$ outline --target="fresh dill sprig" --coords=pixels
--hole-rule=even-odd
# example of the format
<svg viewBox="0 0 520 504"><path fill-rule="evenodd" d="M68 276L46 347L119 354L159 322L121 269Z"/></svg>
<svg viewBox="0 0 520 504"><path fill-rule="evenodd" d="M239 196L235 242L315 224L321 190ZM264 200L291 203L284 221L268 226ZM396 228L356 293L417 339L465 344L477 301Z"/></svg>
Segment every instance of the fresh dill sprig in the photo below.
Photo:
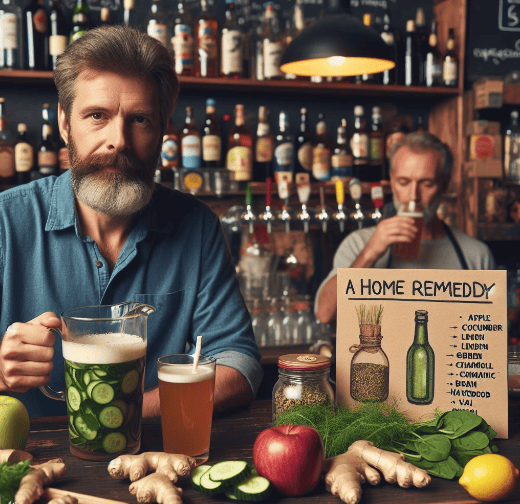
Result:
<svg viewBox="0 0 520 504"><path fill-rule="evenodd" d="M0 463L0 502L14 502L14 497L19 487L21 479L31 470L29 466L30 460L26 460L15 464L10 464L7 462Z"/></svg>

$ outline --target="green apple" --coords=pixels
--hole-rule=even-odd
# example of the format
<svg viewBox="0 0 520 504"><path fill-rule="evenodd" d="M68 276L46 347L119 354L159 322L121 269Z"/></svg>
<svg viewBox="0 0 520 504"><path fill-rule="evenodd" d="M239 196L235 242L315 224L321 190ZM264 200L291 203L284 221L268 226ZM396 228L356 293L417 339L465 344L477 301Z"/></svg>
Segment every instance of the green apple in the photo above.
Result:
<svg viewBox="0 0 520 504"><path fill-rule="evenodd" d="M28 412L26 408L22 402L16 398L8 396L0 396L0 449L15 449L24 450L27 441L30 429L30 420Z"/></svg>

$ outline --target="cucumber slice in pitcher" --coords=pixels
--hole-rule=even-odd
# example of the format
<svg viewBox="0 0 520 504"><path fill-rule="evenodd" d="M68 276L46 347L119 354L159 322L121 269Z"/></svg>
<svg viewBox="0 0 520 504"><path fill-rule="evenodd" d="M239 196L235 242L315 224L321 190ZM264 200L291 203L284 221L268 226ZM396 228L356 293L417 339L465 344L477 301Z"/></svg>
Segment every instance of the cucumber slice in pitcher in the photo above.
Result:
<svg viewBox="0 0 520 504"><path fill-rule="evenodd" d="M112 429L116 429L122 425L124 417L122 411L118 407L114 406L105 406L100 412L98 416L99 422L104 426Z"/></svg>
<svg viewBox="0 0 520 504"><path fill-rule="evenodd" d="M127 440L125 436L121 433L117 432L113 432L108 434L103 438L102 445L104 450L108 453L116 453L125 449L127 444Z"/></svg>
<svg viewBox="0 0 520 504"><path fill-rule="evenodd" d="M107 404L111 402L114 397L115 393L113 387L108 384L103 382L99 382L93 387L91 392L91 396L94 401L99 404Z"/></svg>
<svg viewBox="0 0 520 504"><path fill-rule="evenodd" d="M129 394L133 392L137 388L139 381L140 376L137 370L133 369L127 373L124 377L122 381L121 387L124 394Z"/></svg>
<svg viewBox="0 0 520 504"><path fill-rule="evenodd" d="M71 386L68 388L67 395L67 402L69 406L73 411L77 411L80 409L81 403L81 395L77 388Z"/></svg>
<svg viewBox="0 0 520 504"><path fill-rule="evenodd" d="M87 414L85 415L79 415L75 418L74 425L78 433L85 439L90 441L94 439L97 435L99 424L93 415Z"/></svg>

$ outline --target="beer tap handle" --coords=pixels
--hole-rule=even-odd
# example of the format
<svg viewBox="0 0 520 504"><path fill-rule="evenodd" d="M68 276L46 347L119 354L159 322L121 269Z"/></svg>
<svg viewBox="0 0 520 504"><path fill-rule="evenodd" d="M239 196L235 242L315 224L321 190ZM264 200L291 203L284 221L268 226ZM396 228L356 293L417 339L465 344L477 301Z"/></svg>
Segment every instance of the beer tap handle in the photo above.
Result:
<svg viewBox="0 0 520 504"><path fill-rule="evenodd" d="M270 209L271 203L271 179L269 176L266 180L266 194L265 198L266 202L266 207L269 207Z"/></svg>
<svg viewBox="0 0 520 504"><path fill-rule="evenodd" d="M377 224L381 220L382 216L381 209L384 205L384 194L382 186L380 182L372 182L371 185L371 196L375 209L371 217L375 222Z"/></svg>
<svg viewBox="0 0 520 504"><path fill-rule="evenodd" d="M325 206L325 201L324 186L322 183L320 186L320 203L321 209L317 217L320 222L321 220L322 230L325 234L327 231L328 222L330 218L329 212L327 212L327 210Z"/></svg>
<svg viewBox="0 0 520 504"><path fill-rule="evenodd" d="M361 209L361 205L360 203L362 196L362 188L360 180L356 178L354 178L349 181L349 189L351 197L355 204L355 211L351 214L351 218L357 223L358 230L362 228L364 218L365 218L364 214Z"/></svg>
<svg viewBox="0 0 520 504"><path fill-rule="evenodd" d="M246 206L246 210L248 218L249 233L252 234L254 233L254 215L252 211L252 194L251 187L249 183L247 183L246 190L245 200Z"/></svg>
<svg viewBox="0 0 520 504"><path fill-rule="evenodd" d="M342 234L345 229L345 220L346 216L343 210L344 198L344 186L342 180L337 180L335 185L336 189L336 197L338 206L337 219L339 223L340 231Z"/></svg>
<svg viewBox="0 0 520 504"><path fill-rule="evenodd" d="M271 194L272 180L269 176L266 179L266 189L265 200L266 206L265 211L261 218L265 221L267 229L267 233L271 235L272 228L273 215L271 211Z"/></svg>

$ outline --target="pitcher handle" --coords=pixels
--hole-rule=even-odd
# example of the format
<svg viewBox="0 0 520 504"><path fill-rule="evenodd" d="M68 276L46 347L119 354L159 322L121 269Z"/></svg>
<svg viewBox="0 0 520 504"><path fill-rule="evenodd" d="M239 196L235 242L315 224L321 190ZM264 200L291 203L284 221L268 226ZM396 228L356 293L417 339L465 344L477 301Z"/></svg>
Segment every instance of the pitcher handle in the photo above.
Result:
<svg viewBox="0 0 520 504"><path fill-rule="evenodd" d="M44 385L39 387L42 393L46 396L50 398L55 400L66 401L66 396L64 391L56 391L52 389L49 385ZM51 328L49 329L62 339L62 334L59 329L55 328Z"/></svg>

